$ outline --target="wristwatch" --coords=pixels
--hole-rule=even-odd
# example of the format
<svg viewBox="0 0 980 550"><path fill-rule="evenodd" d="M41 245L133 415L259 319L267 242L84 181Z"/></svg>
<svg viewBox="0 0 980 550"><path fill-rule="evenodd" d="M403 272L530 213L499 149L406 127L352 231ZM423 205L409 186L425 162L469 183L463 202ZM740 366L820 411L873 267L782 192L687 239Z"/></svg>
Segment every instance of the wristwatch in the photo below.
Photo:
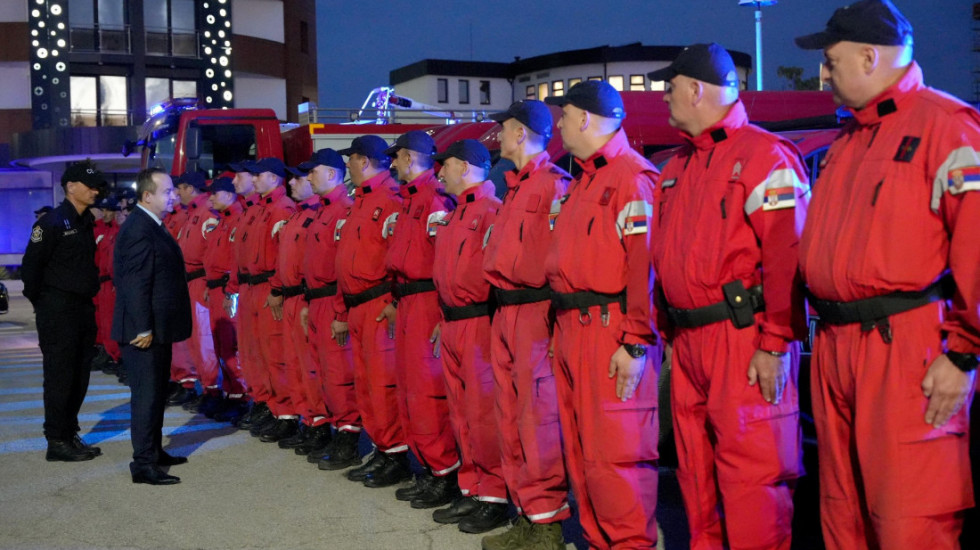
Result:
<svg viewBox="0 0 980 550"><path fill-rule="evenodd" d="M951 351L947 351L946 355L955 366L962 371L967 373L977 369L980 363L977 354L969 353L963 353Z"/></svg>
<svg viewBox="0 0 980 550"><path fill-rule="evenodd" d="M631 357L636 358L641 358L645 356L647 352L646 346L641 344L635 344L623 343L622 345L625 350Z"/></svg>

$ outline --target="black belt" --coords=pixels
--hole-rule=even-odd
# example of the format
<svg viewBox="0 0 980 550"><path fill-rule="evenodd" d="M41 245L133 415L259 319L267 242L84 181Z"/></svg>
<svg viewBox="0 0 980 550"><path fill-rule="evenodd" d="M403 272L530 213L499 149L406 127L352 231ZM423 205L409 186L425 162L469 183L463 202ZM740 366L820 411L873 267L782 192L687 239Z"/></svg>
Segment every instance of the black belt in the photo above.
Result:
<svg viewBox="0 0 980 550"><path fill-rule="evenodd" d="M189 282L205 276L206 272L204 268L200 268L195 270L186 272L186 281Z"/></svg>
<svg viewBox="0 0 980 550"><path fill-rule="evenodd" d="M226 273L222 277L215 279L209 279L205 282L208 289L222 288L227 284L230 279L230 274Z"/></svg>
<svg viewBox="0 0 980 550"><path fill-rule="evenodd" d="M244 284L248 284L249 280L249 275L247 272L243 272L239 271L236 275L237 279L239 285Z"/></svg>
<svg viewBox="0 0 980 550"><path fill-rule="evenodd" d="M338 287L336 282L320 287L306 290L306 297L307 301L311 301L317 299L336 295Z"/></svg>
<svg viewBox="0 0 980 550"><path fill-rule="evenodd" d="M348 309L361 305L390 292L392 286L389 280L356 294L344 294L343 298L345 305Z"/></svg>
<svg viewBox="0 0 980 550"><path fill-rule="evenodd" d="M595 306L601 306L601 313L604 315L608 314L608 304L615 303L619 303L622 314L626 312L626 295L625 290L617 294L606 294L587 291L571 293L559 293L552 291L551 295L551 299L554 309L559 311L564 310L579 309L583 314L587 312L588 308Z"/></svg>
<svg viewBox="0 0 980 550"><path fill-rule="evenodd" d="M435 291L436 289L433 279L424 279L401 283L396 282L392 290L393 297L400 298L415 294Z"/></svg>
<svg viewBox="0 0 980 550"><path fill-rule="evenodd" d="M288 298L305 294L306 290L305 283L301 283L300 285L282 287L281 291L284 298Z"/></svg>
<svg viewBox="0 0 980 550"><path fill-rule="evenodd" d="M454 307L442 305L441 307L445 321L449 322L486 316L490 316L491 310L489 302L481 302L463 306Z"/></svg>
<svg viewBox="0 0 980 550"><path fill-rule="evenodd" d="M869 330L878 325L889 316L908 311L939 301L951 298L954 290L953 276L945 275L940 279L921 291L899 291L879 296L847 302L841 302L819 299L807 290L808 303L818 312L820 322L836 325L861 323L862 330Z"/></svg>
<svg viewBox="0 0 980 550"><path fill-rule="evenodd" d="M742 329L755 324L754 314L765 310L761 284L747 289L741 281L736 281L722 286L725 296L725 300L703 307L691 309L681 309L667 306L667 314L672 324L679 328L696 328L719 322L730 320L736 328Z"/></svg>
<svg viewBox="0 0 980 550"><path fill-rule="evenodd" d="M101 275L98 280L100 284L104 282L111 281L113 276L109 275Z"/></svg>
<svg viewBox="0 0 980 550"><path fill-rule="evenodd" d="M274 270L272 271L266 271L256 275L250 275L247 282L251 285L256 285L266 283L274 276L275 272Z"/></svg>
<svg viewBox="0 0 980 550"><path fill-rule="evenodd" d="M552 296L550 287L546 286L538 288L524 288L512 290L507 290L499 288L492 289L497 306L519 305L540 302L550 300Z"/></svg>

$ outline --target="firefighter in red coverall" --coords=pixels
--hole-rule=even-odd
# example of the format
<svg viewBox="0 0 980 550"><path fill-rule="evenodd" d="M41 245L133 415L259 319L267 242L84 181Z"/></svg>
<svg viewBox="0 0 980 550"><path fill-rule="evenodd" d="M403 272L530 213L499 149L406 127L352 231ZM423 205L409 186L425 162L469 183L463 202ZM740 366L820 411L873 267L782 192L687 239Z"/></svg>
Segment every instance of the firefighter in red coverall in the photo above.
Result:
<svg viewBox="0 0 980 550"><path fill-rule="evenodd" d="M191 197L187 207L187 218L182 228L178 232L177 240L184 258L192 317L192 333L186 344L190 355L200 377L203 393L195 399L184 404L183 408L190 411L213 414L220 405L221 398L220 381L220 371L215 353L209 310L204 300L207 291L204 258L209 233L219 222L212 214L209 205L209 195L206 191L207 184L205 174L198 172L186 172L174 181L178 194Z"/></svg>
<svg viewBox="0 0 980 550"><path fill-rule="evenodd" d="M390 158L384 152L389 146L380 136L368 135L354 138L351 147L337 152L349 157L347 165L352 183L356 188L353 206L346 221L339 229L339 242L337 252L337 273L339 290L343 295L343 304L338 304L337 317L331 325L331 333L340 344L345 343L349 333L353 346L357 403L365 427L377 449L369 462L346 473L349 479L373 488L392 485L409 477L408 447L400 421L397 399L397 378L394 359L394 325L389 323L382 312L391 302L391 281L386 269L385 258L389 247L387 225L393 221L401 208L398 186L389 173Z"/></svg>
<svg viewBox="0 0 980 550"><path fill-rule="evenodd" d="M112 266L113 248L120 225L115 221L116 215L120 210L118 201L114 198L108 197L100 202L103 218L96 221L95 230L96 252L95 259L99 272L100 289L95 298L96 306L96 322L97 328L96 343L103 346L103 352L95 360L101 364L101 369L107 374L118 374L126 369L119 369L120 353L119 345L110 336L115 297L115 293L112 281Z"/></svg>
<svg viewBox="0 0 980 550"><path fill-rule="evenodd" d="M459 206L454 212L430 220L436 237L434 278L442 308L442 321L433 333L433 339L441 354L453 427L460 450L462 462L458 478L463 497L454 501L452 506L433 512L433 520L442 523L458 522L460 531L468 533L483 533L507 523L507 490L502 471L497 421L494 415L494 380L491 362L490 305L490 287L482 269L485 237L493 225L501 203L494 195L494 183L486 180L491 163L488 150L476 140L468 139L455 142L434 158L442 164L439 175L447 190L457 198Z"/></svg>
<svg viewBox="0 0 980 550"><path fill-rule="evenodd" d="M167 405L182 405L193 400L197 397L195 386L199 378L196 367L191 356L189 343L190 339L172 343L171 382L174 390L168 395ZM179 204L175 205L173 212L164 218L163 224L173 237L177 239L188 218L189 212L188 206L193 199L191 192L186 186L182 189L175 187L175 192L179 199Z"/></svg>
<svg viewBox="0 0 980 550"><path fill-rule="evenodd" d="M321 470L340 470L360 463L357 446L362 427L361 419L358 411L354 386L354 368L350 342L339 343L331 338L330 328L337 315L337 307L342 308L342 295L337 292L336 255L339 238L338 227L346 218L352 203L344 183L346 168L343 158L333 149L325 148L315 152L310 160L300 165L301 169L309 170L308 178L313 191L319 196L321 202L313 222L308 229L303 269L307 290L308 309L301 313L313 351L316 375L304 378L307 394L311 396L320 395L326 408L329 423L321 433L311 435L304 446L296 448L297 455L306 452L308 461L317 463ZM331 439L330 424L337 431L336 436Z"/></svg>
<svg viewBox="0 0 980 550"><path fill-rule="evenodd" d="M388 322L395 324L395 352L400 418L405 435L414 454L424 469L413 486L396 491L396 499L410 502L413 508L432 508L447 504L459 496L458 473L460 462L449 414L446 391L446 381L441 362L430 339L441 318L438 295L433 281L434 234L429 229L434 220L443 218L455 208L455 201L446 192L433 170L436 148L433 140L426 132L417 130L402 134L387 151L400 181L401 211L387 227L389 244L386 262L394 283L393 294L397 298L382 311Z"/></svg>
<svg viewBox="0 0 980 550"><path fill-rule="evenodd" d="M797 248L809 198L806 173L795 145L750 124L738 95L738 77L730 55L718 44L695 44L685 49L669 67L648 74L651 80L670 82L664 98L670 109L670 124L680 130L687 144L663 167L654 235L653 260L658 292L666 298L658 312L658 326L672 344L671 406L679 463L678 474L694 550L722 548L790 549L794 482L802 473L802 447L797 386L799 345L807 327L797 268Z"/></svg>
<svg viewBox="0 0 980 550"><path fill-rule="evenodd" d="M284 349L284 329L282 321L283 301L282 282L276 269L278 264L279 232L286 221L296 210L296 205L287 195L283 181L287 172L281 160L269 156L259 160L248 168L254 177L255 190L259 195L255 215L249 217L242 233L242 252L245 256L249 287L247 295L252 332L242 336L257 341L255 359L259 362L249 369L267 385L267 405L272 415L266 421L251 426L250 433L265 442L274 441L292 436L298 429L298 411L292 402Z"/></svg>
<svg viewBox="0 0 980 550"><path fill-rule="evenodd" d="M570 516L558 418L558 407L552 363L548 353L551 337L551 297L542 262L551 244L551 221L558 213L571 176L550 162L546 148L552 134L553 120L550 110L542 101L523 100L513 103L508 110L490 117L503 125L498 137L501 145L501 156L514 162L516 169L505 174L508 190L487 242L484 264L487 279L494 288L496 311L492 322L491 353L496 383L496 410L505 481L519 515L513 530L484 538L483 547L489 550L521 544L531 530L554 529L560 533L560 521Z"/></svg>
<svg viewBox="0 0 980 550"><path fill-rule="evenodd" d="M217 223L207 234L207 243L203 263L206 273L206 290L202 299L208 308L215 355L221 371L221 385L224 395L216 410L204 412L208 416L218 419L229 420L240 417L246 412L245 383L237 357L237 340L235 323L223 306L227 286L234 271L233 243L229 238L241 215L243 207L232 182L233 173L225 172L214 180L208 188L210 206Z"/></svg>
<svg viewBox="0 0 980 550"><path fill-rule="evenodd" d="M556 312L554 355L559 407L568 474L579 505L580 519L588 543L596 548L649 548L657 545L656 519L658 439L657 389L661 351L652 321L652 292L654 279L650 263L652 212L657 169L630 148L620 123L626 114L619 93L604 81L587 81L574 85L565 96L547 98L547 103L563 107L558 125L565 146L583 170L570 186L557 219L545 267ZM537 531L549 548L563 545L554 531Z"/></svg>
<svg viewBox="0 0 980 550"><path fill-rule="evenodd" d="M814 344L812 379L814 417L817 429L821 488L821 518L825 543L831 549L878 548L957 548L965 510L974 505L969 456L969 408L975 389L977 354L980 350L980 168L980 113L962 102L923 85L921 68L912 59L912 26L889 1L862 1L834 12L825 31L795 39L803 49L822 49L825 57L821 78L831 86L835 99L854 115L829 149L817 182L800 246L800 264L810 304L821 318Z"/></svg>
<svg viewBox="0 0 980 550"><path fill-rule="evenodd" d="M308 235L320 204L320 197L314 194L307 176L309 171L287 166L290 177L288 184L291 198L296 202L297 208L280 230L277 275L282 285L283 309L284 350L287 378L287 386L294 409L301 417L301 429L290 437L278 439L279 448L292 449L303 446L311 435L322 439L324 432L329 433L329 419L321 392L309 393L306 381L312 379L319 387L319 370L316 366L312 347L307 336L308 330L302 318L303 311L307 309L306 286L304 279L304 260Z"/></svg>

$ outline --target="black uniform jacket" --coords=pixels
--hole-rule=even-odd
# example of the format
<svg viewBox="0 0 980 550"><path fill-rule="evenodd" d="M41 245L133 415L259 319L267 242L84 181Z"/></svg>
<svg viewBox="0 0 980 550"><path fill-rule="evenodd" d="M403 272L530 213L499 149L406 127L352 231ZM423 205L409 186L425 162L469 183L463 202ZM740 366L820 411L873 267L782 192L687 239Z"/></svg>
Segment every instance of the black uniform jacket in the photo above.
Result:
<svg viewBox="0 0 980 550"><path fill-rule="evenodd" d="M59 206L36 221L32 228L31 237L22 260L21 273L24 285L23 294L34 304L45 289L55 289L85 298L93 298L99 290L98 271L95 262L96 245L93 234L94 218L88 210L80 214L66 198Z"/></svg>

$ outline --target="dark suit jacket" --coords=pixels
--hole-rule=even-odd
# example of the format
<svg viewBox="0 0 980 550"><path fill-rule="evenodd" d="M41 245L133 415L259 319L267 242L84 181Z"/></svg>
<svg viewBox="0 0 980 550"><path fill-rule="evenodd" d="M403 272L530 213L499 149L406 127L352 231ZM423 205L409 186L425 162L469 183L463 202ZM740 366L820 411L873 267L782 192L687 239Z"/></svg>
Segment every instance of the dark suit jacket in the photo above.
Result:
<svg viewBox="0 0 980 550"><path fill-rule="evenodd" d="M116 341L126 344L143 332L152 330L153 344L168 344L190 338L192 327L190 302L182 253L177 243L162 225L157 224L149 214L137 206L120 228L114 251L114 285L116 289L116 301L111 336Z"/></svg>

